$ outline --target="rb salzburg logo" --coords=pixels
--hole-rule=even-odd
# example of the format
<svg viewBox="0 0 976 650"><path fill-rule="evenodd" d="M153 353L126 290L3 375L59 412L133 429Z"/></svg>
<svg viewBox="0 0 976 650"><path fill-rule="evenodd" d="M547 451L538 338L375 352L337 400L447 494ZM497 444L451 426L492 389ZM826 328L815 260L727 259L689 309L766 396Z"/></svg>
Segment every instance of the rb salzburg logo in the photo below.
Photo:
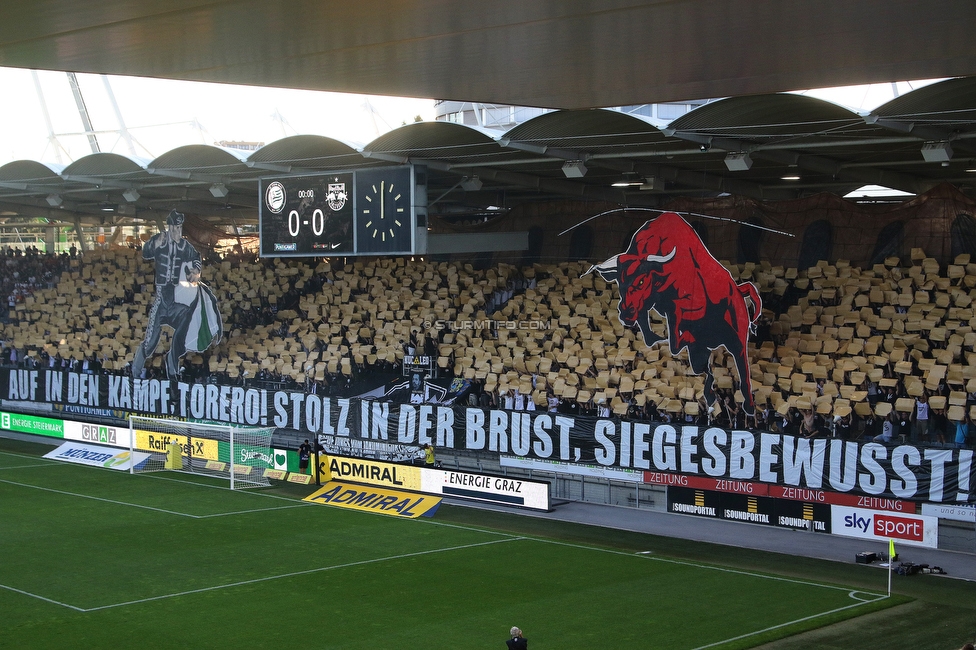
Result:
<svg viewBox="0 0 976 650"><path fill-rule="evenodd" d="M328 183L327 203L333 212L337 212L343 208L348 198L348 195L345 188L345 183Z"/></svg>
<svg viewBox="0 0 976 650"><path fill-rule="evenodd" d="M692 371L696 374L705 374L704 396L710 408L717 399L713 390L714 378L710 366L711 352L722 346L734 357L744 401L743 410L752 416L755 406L752 391L747 346L749 334L761 312L761 298L752 282L736 283L730 272L711 255L694 229L676 213L668 212L646 223L635 233L627 250L589 269L584 275L594 271L605 280L617 283L620 295L618 318L626 327L638 326L648 348L665 339L651 331L649 311L653 310L667 321L667 338L672 356L687 348ZM746 297L751 303L751 309L747 308Z"/></svg>

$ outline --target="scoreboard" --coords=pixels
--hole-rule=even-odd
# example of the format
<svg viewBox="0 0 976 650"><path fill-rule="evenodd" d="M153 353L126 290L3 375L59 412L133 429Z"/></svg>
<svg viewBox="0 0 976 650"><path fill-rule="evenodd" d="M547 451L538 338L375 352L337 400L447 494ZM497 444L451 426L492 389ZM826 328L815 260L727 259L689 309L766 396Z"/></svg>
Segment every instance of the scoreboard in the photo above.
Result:
<svg viewBox="0 0 976 650"><path fill-rule="evenodd" d="M261 257L322 257L334 255L399 255L426 253L426 168L406 165L297 176L268 177L260 180L259 223Z"/></svg>

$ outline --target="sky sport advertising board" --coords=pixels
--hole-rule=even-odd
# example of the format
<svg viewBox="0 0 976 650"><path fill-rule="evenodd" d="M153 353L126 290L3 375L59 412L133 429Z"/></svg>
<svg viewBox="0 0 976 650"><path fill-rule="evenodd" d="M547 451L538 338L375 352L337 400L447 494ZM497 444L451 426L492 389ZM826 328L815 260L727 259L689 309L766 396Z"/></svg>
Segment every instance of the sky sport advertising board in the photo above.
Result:
<svg viewBox="0 0 976 650"><path fill-rule="evenodd" d="M840 506L831 506L831 522L833 534L885 542L890 539L898 543L934 548L938 548L938 519L930 516L895 513L884 511L876 511Z"/></svg>

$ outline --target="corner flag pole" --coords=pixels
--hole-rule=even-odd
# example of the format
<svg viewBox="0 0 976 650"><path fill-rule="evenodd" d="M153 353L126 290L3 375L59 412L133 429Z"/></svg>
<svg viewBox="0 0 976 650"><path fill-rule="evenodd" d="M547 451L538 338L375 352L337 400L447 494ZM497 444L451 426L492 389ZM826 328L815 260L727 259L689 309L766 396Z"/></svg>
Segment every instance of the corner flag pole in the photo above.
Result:
<svg viewBox="0 0 976 650"><path fill-rule="evenodd" d="M893 538L889 538L888 577L888 597L892 596L891 595L891 585L893 565L893 559L895 555Z"/></svg>

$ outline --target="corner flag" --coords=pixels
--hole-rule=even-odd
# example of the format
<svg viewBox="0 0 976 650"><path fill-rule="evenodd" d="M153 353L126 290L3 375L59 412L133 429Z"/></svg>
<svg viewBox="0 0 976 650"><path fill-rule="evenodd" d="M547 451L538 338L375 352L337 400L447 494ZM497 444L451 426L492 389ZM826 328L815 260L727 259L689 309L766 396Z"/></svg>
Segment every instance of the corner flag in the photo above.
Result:
<svg viewBox="0 0 976 650"><path fill-rule="evenodd" d="M891 579L895 554L894 543L892 538L889 538L889 545L888 568L888 598L891 594Z"/></svg>

